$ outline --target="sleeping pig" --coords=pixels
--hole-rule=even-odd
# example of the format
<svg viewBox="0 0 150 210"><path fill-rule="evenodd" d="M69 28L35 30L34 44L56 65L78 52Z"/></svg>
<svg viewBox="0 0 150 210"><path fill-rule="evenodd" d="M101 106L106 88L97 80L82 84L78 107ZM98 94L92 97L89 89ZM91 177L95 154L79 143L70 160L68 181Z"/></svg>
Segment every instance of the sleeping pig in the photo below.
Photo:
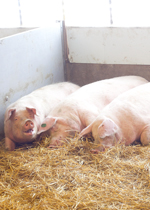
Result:
<svg viewBox="0 0 150 210"><path fill-rule="evenodd" d="M45 118L60 101L70 94L80 88L76 85L72 83L66 82L61 82L63 83L59 83L48 85L34 91L28 95L25 96L21 98L12 104L6 109L4 122L5 142L5 148L9 150L14 150L15 148L15 142L18 143L24 143L31 142L37 137L37 133L41 124Z"/></svg>
<svg viewBox="0 0 150 210"><path fill-rule="evenodd" d="M100 145L96 149L92 150L93 153L97 153L115 145L118 143L129 145L136 140L140 140L143 145L148 145L150 142L150 83L147 83L126 92L122 94L115 99L108 105L104 108L98 117L87 127L80 132L80 137L86 134L91 132L95 140L96 145Z"/></svg>
<svg viewBox="0 0 150 210"><path fill-rule="evenodd" d="M115 98L120 94L130 89L143 84L147 83L148 81L141 77L135 76L125 76L121 77L118 77L95 82L84 86L77 90L77 91L70 95L56 106L44 120L41 127L39 129L38 134L50 129L51 140L50 147L55 147L59 146L63 144L63 140L69 135L74 135L76 131L80 132L86 127L100 114L101 110Z"/></svg>

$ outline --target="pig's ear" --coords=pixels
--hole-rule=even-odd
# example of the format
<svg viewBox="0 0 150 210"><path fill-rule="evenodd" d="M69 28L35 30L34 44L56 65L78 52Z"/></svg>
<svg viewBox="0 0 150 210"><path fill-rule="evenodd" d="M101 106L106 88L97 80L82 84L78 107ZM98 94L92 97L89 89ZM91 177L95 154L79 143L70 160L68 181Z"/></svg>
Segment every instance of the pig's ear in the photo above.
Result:
<svg viewBox="0 0 150 210"><path fill-rule="evenodd" d="M36 115L40 115L38 114L36 109L32 107L26 107L26 110L30 113L34 115L32 116Z"/></svg>
<svg viewBox="0 0 150 210"><path fill-rule="evenodd" d="M44 121L42 123L38 130L37 134L39 134L48 130L55 125L55 124L57 120L57 118L55 117L46 117Z"/></svg>
<svg viewBox="0 0 150 210"><path fill-rule="evenodd" d="M15 144L12 140L7 137L5 137L5 149L10 150L8 151L13 151L15 148Z"/></svg>
<svg viewBox="0 0 150 210"><path fill-rule="evenodd" d="M79 137L80 138L84 135L88 134L88 133L92 132L93 123L90 124L90 125L85 128L80 132Z"/></svg>
<svg viewBox="0 0 150 210"><path fill-rule="evenodd" d="M11 117L14 112L15 114L16 109L10 109L6 111L5 116L5 121L9 120Z"/></svg>
<svg viewBox="0 0 150 210"><path fill-rule="evenodd" d="M104 138L108 136L110 136L116 133L117 131L117 126L113 120L112 122L112 120L108 118L106 119L102 122L98 128L98 133L100 138Z"/></svg>

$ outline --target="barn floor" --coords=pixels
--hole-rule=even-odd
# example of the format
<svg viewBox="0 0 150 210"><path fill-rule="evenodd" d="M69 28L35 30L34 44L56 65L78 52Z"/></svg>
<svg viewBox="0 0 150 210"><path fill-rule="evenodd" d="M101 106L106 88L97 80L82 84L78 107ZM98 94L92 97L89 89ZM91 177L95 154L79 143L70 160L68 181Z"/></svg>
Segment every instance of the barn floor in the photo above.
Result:
<svg viewBox="0 0 150 210"><path fill-rule="evenodd" d="M103 210L114 209L123 210L127 209L146 210L150 209L150 146L144 147L137 145L125 147L123 146L117 146L97 155L89 153L89 148L92 147L93 143L88 141L78 141L74 138L69 144L54 150L48 149L49 142L49 138L44 138L39 141L28 145L18 146L16 150L12 152L4 151L4 139L0 141L0 210L10 210L25 210L30 209L34 210L57 209L62 209L69 210L73 209L84 210Z"/></svg>

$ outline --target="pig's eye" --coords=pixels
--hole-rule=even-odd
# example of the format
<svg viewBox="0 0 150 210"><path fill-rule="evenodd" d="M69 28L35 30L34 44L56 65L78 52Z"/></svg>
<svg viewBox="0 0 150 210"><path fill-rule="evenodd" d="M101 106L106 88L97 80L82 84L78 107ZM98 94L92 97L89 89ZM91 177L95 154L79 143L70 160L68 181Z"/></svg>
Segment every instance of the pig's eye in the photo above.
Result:
<svg viewBox="0 0 150 210"><path fill-rule="evenodd" d="M18 118L15 118L15 122L17 119Z"/></svg>
<svg viewBox="0 0 150 210"><path fill-rule="evenodd" d="M68 131L68 134L71 136L75 136L76 131Z"/></svg>

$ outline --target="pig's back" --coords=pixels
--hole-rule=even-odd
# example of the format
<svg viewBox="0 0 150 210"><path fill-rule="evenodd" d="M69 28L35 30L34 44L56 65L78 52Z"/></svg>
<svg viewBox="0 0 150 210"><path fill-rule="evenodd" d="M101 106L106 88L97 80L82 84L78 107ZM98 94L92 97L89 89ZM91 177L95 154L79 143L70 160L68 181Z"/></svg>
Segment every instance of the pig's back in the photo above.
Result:
<svg viewBox="0 0 150 210"><path fill-rule="evenodd" d="M31 95L34 95L36 97L46 98L51 97L52 99L55 98L60 98L60 99L68 95L69 95L74 92L80 88L81 87L77 85L69 82L62 82L58 83L45 86L32 92Z"/></svg>
<svg viewBox="0 0 150 210"><path fill-rule="evenodd" d="M29 94L22 97L13 103L8 106L8 108L13 108L15 107L19 109L23 108L27 106L35 106L33 107L41 106L39 107L44 106L42 107L43 109L46 105L49 110L51 109L58 103L66 97L80 88L78 85L72 83L66 82L60 82L62 83L58 83L45 86L34 91Z"/></svg>
<svg viewBox="0 0 150 210"><path fill-rule="evenodd" d="M135 116L135 119L139 118L144 120L150 120L150 83L147 83L129 90L126 92L121 94L103 109L103 114L109 115L113 115L119 116L120 119L123 116Z"/></svg>
<svg viewBox="0 0 150 210"><path fill-rule="evenodd" d="M99 102L103 102L102 101L106 104L110 103L110 102L120 94L126 91L130 90L130 89L143 84L147 83L149 82L145 79L141 77L135 76L125 76L121 77L118 77L110 79L103 80L88 84L84 86L83 86L75 92L68 96L68 100L72 101L77 102L80 100L85 100L90 103L91 102L93 102L97 104L97 106L99 106Z"/></svg>

